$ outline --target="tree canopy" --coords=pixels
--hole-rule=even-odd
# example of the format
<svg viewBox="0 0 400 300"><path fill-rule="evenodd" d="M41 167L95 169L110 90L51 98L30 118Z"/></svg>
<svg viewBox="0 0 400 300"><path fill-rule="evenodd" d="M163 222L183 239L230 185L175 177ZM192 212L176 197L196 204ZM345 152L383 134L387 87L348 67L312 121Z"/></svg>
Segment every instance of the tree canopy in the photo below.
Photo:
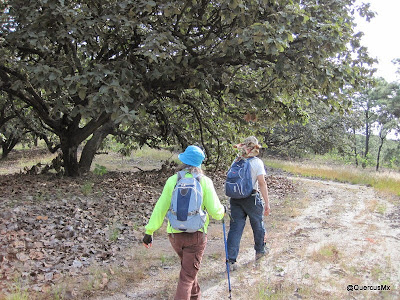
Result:
<svg viewBox="0 0 400 300"><path fill-rule="evenodd" d="M301 0L168 1L64 0L8 0L0 3L2 13L0 32L0 91L31 107L45 130L57 136L67 175L76 175L88 169L96 149L107 134L119 134L126 139L141 144L159 145L163 143L186 145L197 142L206 147L208 162L218 162L218 156L239 133L249 131L248 114L268 123L281 122L304 117L303 109L313 99L326 103L330 109L340 109L348 105L346 98L341 97L341 88L357 88L369 73L368 66L373 62L360 42L362 33L355 32L354 14L358 13L367 18L373 17L367 4L356 8L353 0L335 0L331 1ZM79 162L77 152L80 144L85 145Z"/></svg>

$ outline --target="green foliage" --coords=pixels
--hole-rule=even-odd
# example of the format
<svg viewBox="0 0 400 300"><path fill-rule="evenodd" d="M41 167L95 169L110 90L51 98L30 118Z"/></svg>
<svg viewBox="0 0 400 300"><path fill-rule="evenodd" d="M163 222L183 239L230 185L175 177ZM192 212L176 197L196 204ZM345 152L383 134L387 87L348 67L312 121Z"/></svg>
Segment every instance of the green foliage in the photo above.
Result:
<svg viewBox="0 0 400 300"><path fill-rule="evenodd" d="M0 91L0 144L2 152L2 158L7 157L8 153L14 149L17 144L31 145L36 142L41 133L39 126L33 115L32 109L23 104L23 102L13 99Z"/></svg>
<svg viewBox="0 0 400 300"><path fill-rule="evenodd" d="M312 99L327 103L331 110L340 111L350 104L340 91L346 86L357 88L368 75L367 66L373 62L360 44L361 35L354 32L354 12L371 18L368 6L353 7L354 0L339 0L323 5L315 5L315 1L177 1L96 1L36 1L11 0L0 2L2 13L0 60L0 91L19 100L32 109L44 128L58 137L58 146L62 151L66 175L78 175L85 161L77 162L77 147L89 138L94 142L86 143L85 147L97 147L107 134L114 133L132 149L133 145L157 147L161 144L185 146L199 142L207 153L207 164L219 166L230 151L232 142L252 131L255 119L266 120L268 124L304 119L304 109Z"/></svg>
<svg viewBox="0 0 400 300"><path fill-rule="evenodd" d="M354 94L350 91L346 91L348 99L353 99L354 105L350 110L341 112L329 111L325 105L312 100L305 110L307 117L304 122L296 121L284 125L266 126L264 136L267 147L265 153L282 157L299 158L312 157L316 155L334 155L341 160L354 163L367 168L373 166L378 167L398 167L399 142L388 139L389 133L399 133L399 120L393 113L393 105L398 102L396 94L400 91L398 84L388 84L382 80L378 80L375 87Z"/></svg>
<svg viewBox="0 0 400 300"><path fill-rule="evenodd" d="M97 164L96 164L94 169L93 172L96 176L97 175L101 176L107 173L107 168L104 166Z"/></svg>
<svg viewBox="0 0 400 300"><path fill-rule="evenodd" d="M88 182L84 183L81 187L81 191L85 196L90 195L93 191L93 183L91 182Z"/></svg>
<svg viewBox="0 0 400 300"><path fill-rule="evenodd" d="M400 96L400 85L396 83L389 84L381 78L376 80L375 85L361 91L354 95L354 109L362 117L363 125L359 127L355 126L353 128L354 133L358 130L362 132L364 136L362 139L362 145L356 142L355 148L362 157L362 166L365 167L372 161L372 156L375 161L376 168L378 169L381 163L382 156L388 161L392 159L387 157L388 150L385 154L386 143L388 143L387 138L390 133L399 133L399 119L396 115L396 108ZM374 135L378 135L378 142L376 142ZM370 155L373 151L373 156Z"/></svg>
<svg viewBox="0 0 400 300"><path fill-rule="evenodd" d="M400 144L398 143L397 142L397 147L395 147L387 149L384 157L384 161L387 162L387 167L391 168L400 167Z"/></svg>
<svg viewBox="0 0 400 300"><path fill-rule="evenodd" d="M352 116L348 113L330 112L324 103L313 102L304 110L307 114L307 118L304 122L298 121L293 122L284 125L280 124L266 128L264 135L264 141L267 146L265 153L275 155L282 157L306 157L310 155L322 155L330 152L334 150L343 154L351 152L352 142L348 129Z"/></svg>
<svg viewBox="0 0 400 300"><path fill-rule="evenodd" d="M372 167L376 165L376 158L378 154L378 150L380 141L379 137L375 135L371 135L369 141L369 152L366 157L363 150L365 145L365 135L357 135L356 138L357 142L356 146L359 150L357 156L357 160L360 166L368 167ZM395 169L400 167L400 162L399 158L400 152L400 146L399 141L395 140L386 140L382 147L381 154L381 167L386 168L391 168ZM353 154L347 157L354 163L355 159Z"/></svg>

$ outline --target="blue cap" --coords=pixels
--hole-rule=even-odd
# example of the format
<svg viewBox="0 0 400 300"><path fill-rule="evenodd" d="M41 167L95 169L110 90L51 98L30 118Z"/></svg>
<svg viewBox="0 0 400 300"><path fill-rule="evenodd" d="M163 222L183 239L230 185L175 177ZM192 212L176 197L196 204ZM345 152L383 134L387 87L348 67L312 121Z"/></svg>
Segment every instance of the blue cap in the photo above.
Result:
<svg viewBox="0 0 400 300"><path fill-rule="evenodd" d="M184 152L178 155L179 160L184 164L196 167L200 167L205 157L205 155L201 148L200 147L191 145L192 146L188 146Z"/></svg>

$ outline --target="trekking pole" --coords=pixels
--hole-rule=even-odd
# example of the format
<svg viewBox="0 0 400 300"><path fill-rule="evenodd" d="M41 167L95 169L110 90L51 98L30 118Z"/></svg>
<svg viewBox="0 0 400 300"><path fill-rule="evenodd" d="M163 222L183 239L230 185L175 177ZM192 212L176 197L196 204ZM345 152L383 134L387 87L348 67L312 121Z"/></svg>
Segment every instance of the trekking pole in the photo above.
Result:
<svg viewBox="0 0 400 300"><path fill-rule="evenodd" d="M223 227L224 243L225 247L226 261L226 266L228 282L229 295L229 299L232 299L231 294L231 285L230 280L229 263L228 255L227 244L226 233L225 226L225 222L223 217L222 221Z"/></svg>

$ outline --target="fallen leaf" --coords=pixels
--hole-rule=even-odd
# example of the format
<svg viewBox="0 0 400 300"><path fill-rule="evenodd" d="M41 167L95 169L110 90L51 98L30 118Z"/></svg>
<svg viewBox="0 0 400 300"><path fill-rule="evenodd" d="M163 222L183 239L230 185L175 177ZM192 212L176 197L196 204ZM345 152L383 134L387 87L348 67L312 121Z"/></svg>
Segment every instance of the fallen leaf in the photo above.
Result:
<svg viewBox="0 0 400 300"><path fill-rule="evenodd" d="M23 262L27 261L28 259L29 261L29 256L22 252L16 254L17 259Z"/></svg>
<svg viewBox="0 0 400 300"><path fill-rule="evenodd" d="M44 253L40 251L31 250L29 254L29 257L33 260L42 260L44 257Z"/></svg>
<svg viewBox="0 0 400 300"><path fill-rule="evenodd" d="M15 248L25 248L25 241L19 240L13 242Z"/></svg>

